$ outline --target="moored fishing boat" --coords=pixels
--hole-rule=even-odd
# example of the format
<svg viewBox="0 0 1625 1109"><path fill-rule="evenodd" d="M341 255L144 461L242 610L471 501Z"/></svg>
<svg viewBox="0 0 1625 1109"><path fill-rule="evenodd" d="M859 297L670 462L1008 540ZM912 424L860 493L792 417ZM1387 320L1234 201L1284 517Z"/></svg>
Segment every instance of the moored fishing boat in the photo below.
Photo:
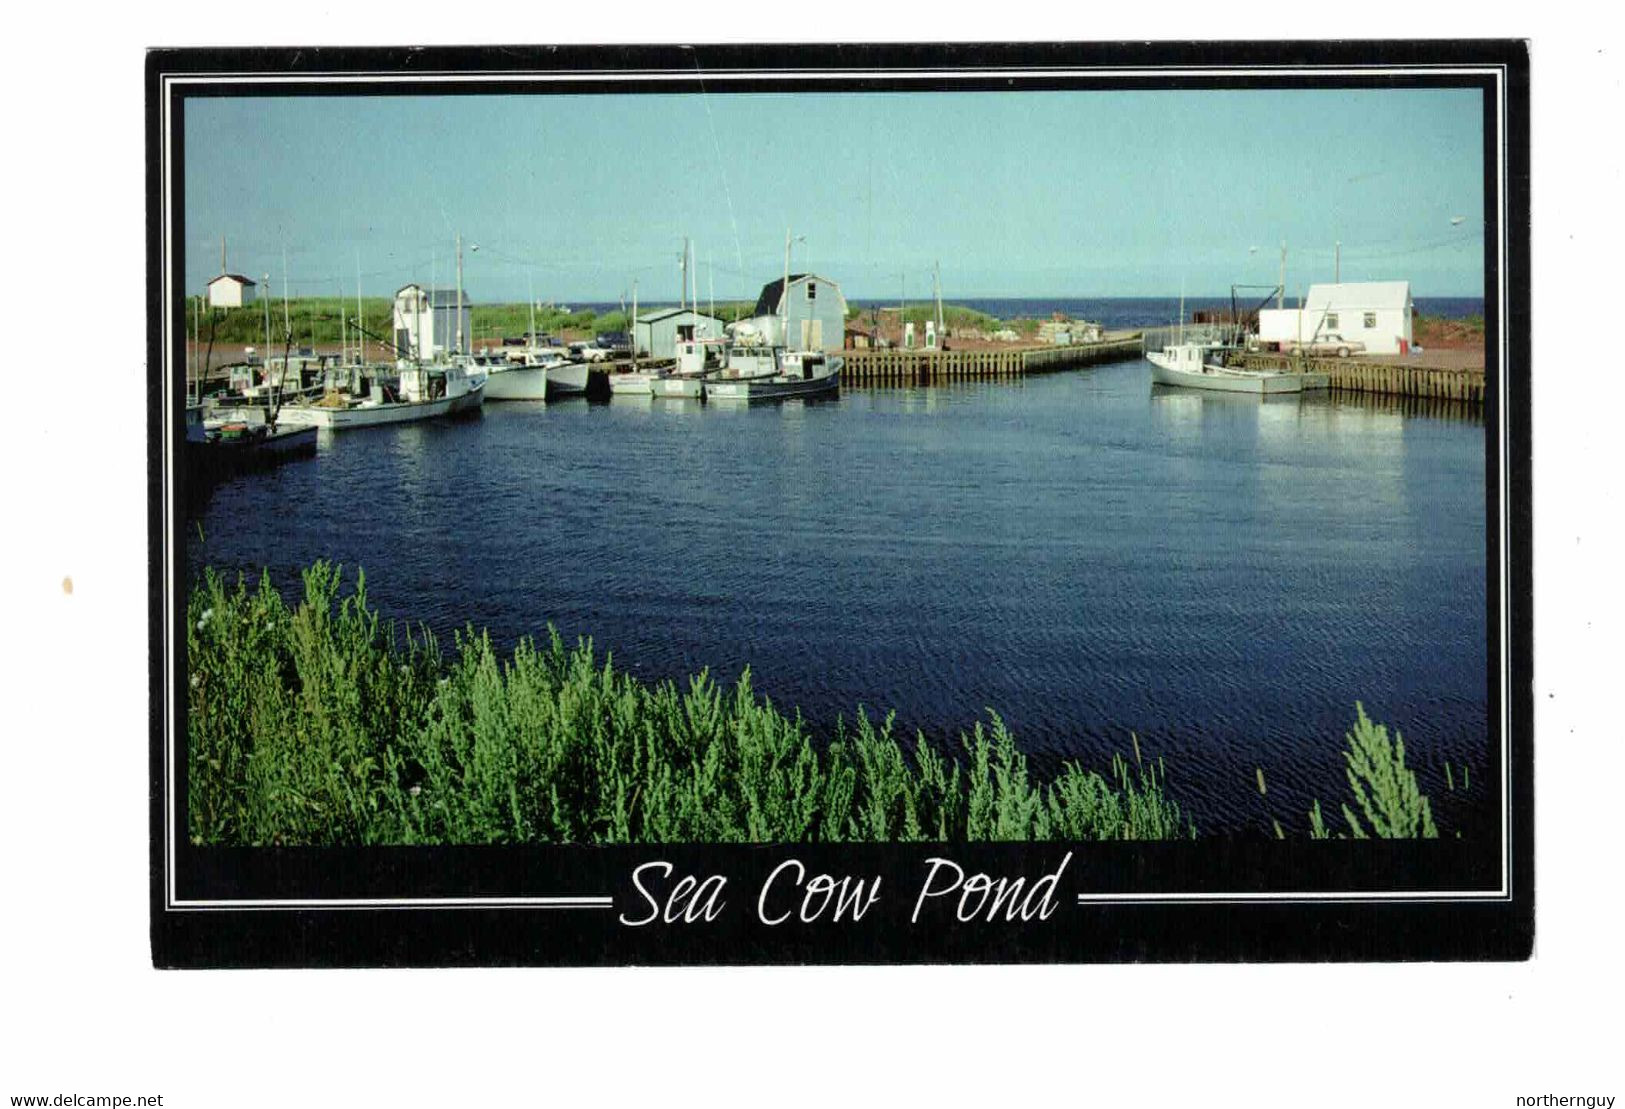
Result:
<svg viewBox="0 0 1625 1109"><path fill-rule="evenodd" d="M189 474L213 478L276 464L287 459L314 453L316 449L317 429L312 426L290 426L243 420L211 420L201 405L187 405L185 455Z"/></svg>
<svg viewBox="0 0 1625 1109"><path fill-rule="evenodd" d="M653 396L673 399L704 399L706 381L715 377L725 367L727 359L726 340L721 338L701 338L679 341L676 348L676 364L669 373L651 382L651 389Z"/></svg>
<svg viewBox="0 0 1625 1109"><path fill-rule="evenodd" d="M470 374L459 362L441 364L409 365L400 368L398 384L392 387L376 379L368 380L364 394L331 390L317 400L282 406L277 415L282 422L337 430L423 420L477 411L485 399L486 376Z"/></svg>
<svg viewBox="0 0 1625 1109"><path fill-rule="evenodd" d="M834 394L838 389L843 358L820 351L786 351L779 348L735 348L730 350L728 367L705 382L705 395L708 400L727 401L773 400Z"/></svg>
<svg viewBox="0 0 1625 1109"><path fill-rule="evenodd" d="M1221 360L1228 347L1207 343L1177 343L1159 352L1147 352L1146 357L1151 364L1153 382L1165 385L1229 392L1260 394L1284 394L1329 387L1329 375L1269 370L1251 370L1224 366Z"/></svg>

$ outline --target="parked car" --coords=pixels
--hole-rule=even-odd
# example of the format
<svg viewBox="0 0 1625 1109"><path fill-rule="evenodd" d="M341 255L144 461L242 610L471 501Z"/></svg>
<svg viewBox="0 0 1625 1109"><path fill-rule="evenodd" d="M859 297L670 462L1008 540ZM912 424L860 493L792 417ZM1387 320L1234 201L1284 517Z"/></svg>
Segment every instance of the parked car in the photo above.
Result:
<svg viewBox="0 0 1625 1109"><path fill-rule="evenodd" d="M1366 348L1362 341L1347 340L1337 333L1328 333L1309 340L1302 341L1294 340L1283 341L1280 345L1283 352L1316 355L1334 355L1338 357L1346 357L1351 354L1364 352Z"/></svg>

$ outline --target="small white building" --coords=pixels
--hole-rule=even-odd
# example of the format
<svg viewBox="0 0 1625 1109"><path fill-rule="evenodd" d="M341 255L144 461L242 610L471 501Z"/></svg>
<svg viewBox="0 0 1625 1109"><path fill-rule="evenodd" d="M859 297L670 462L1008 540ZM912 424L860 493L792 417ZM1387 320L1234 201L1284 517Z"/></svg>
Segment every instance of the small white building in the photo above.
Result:
<svg viewBox="0 0 1625 1109"><path fill-rule="evenodd" d="M1367 352L1383 354L1398 353L1412 343L1413 302L1408 281L1387 281L1312 285L1300 309L1260 309L1258 338L1262 343L1322 342L1332 335L1344 340L1363 343Z"/></svg>
<svg viewBox="0 0 1625 1109"><path fill-rule="evenodd" d="M724 333L723 321L691 309L670 307L639 314L634 327L634 340L639 356L661 359L675 357L678 342L701 338L720 338Z"/></svg>
<svg viewBox="0 0 1625 1109"><path fill-rule="evenodd" d="M257 287L255 282L239 274L222 273L208 283L207 290L209 307L214 308L235 308L253 304L255 300Z"/></svg>
<svg viewBox="0 0 1625 1109"><path fill-rule="evenodd" d="M838 284L814 274L794 274L790 276L788 300L784 296L785 283L782 278L765 284L750 318L728 326L730 331L743 327L754 332L770 345L784 344L796 349L834 351L843 347L847 304ZM784 343L786 325L791 342Z"/></svg>
<svg viewBox="0 0 1625 1109"><path fill-rule="evenodd" d="M473 347L472 304L466 289L462 294L462 314L459 322L457 290L429 289L410 283L395 294L392 326L395 343L401 357L429 359L458 350L459 334L463 351Z"/></svg>

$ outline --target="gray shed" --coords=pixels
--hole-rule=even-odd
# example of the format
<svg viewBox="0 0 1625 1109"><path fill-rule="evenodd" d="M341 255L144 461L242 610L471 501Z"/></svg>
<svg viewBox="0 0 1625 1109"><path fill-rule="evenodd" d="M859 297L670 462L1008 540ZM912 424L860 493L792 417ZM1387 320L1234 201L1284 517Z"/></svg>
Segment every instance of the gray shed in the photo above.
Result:
<svg viewBox="0 0 1625 1109"><path fill-rule="evenodd" d="M699 337L720 337L724 334L722 321L694 310L672 307L640 313L636 321L634 339L640 357L663 358L675 358L676 345L679 341Z"/></svg>

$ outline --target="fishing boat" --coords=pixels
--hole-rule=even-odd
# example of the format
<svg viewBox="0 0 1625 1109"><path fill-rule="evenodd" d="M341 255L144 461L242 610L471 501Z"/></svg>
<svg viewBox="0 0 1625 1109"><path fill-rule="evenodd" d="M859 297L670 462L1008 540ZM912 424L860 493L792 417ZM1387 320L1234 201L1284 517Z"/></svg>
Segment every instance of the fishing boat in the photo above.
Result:
<svg viewBox="0 0 1625 1109"><path fill-rule="evenodd" d="M1329 375L1271 370L1252 370L1225 366L1222 361L1225 352L1231 348L1220 343L1175 343L1159 352L1147 352L1146 357L1151 364L1153 382L1164 385L1229 392L1259 394L1285 394L1329 387Z"/></svg>
<svg viewBox="0 0 1625 1109"><path fill-rule="evenodd" d="M338 430L438 418L477 411L485 401L486 376L473 374L458 362L400 366L398 383L392 386L377 378L366 380L364 393L330 390L319 399L283 406L277 416L283 422Z"/></svg>
<svg viewBox="0 0 1625 1109"><path fill-rule="evenodd" d="M725 367L727 356L726 340L721 338L702 338L681 341L677 344L676 364L668 374L651 381L652 396L672 399L704 399L706 381L715 377Z"/></svg>
<svg viewBox="0 0 1625 1109"><path fill-rule="evenodd" d="M653 384L669 374L669 367L609 373L608 382L611 394L615 396L653 396Z"/></svg>
<svg viewBox="0 0 1625 1109"><path fill-rule="evenodd" d="M546 384L546 398L550 400L558 398L586 395L591 367L587 363L554 357L545 364Z"/></svg>
<svg viewBox="0 0 1625 1109"><path fill-rule="evenodd" d="M313 426L284 426L274 423L209 419L207 411L202 405L189 404L186 409L185 455L188 473L206 478L215 478L276 464L287 459L315 453L318 430Z"/></svg>
<svg viewBox="0 0 1625 1109"><path fill-rule="evenodd" d="M705 380L705 396L708 401L751 401L811 397L835 393L838 389L843 358L820 351L790 351L775 347L730 347L727 366L715 376Z"/></svg>

